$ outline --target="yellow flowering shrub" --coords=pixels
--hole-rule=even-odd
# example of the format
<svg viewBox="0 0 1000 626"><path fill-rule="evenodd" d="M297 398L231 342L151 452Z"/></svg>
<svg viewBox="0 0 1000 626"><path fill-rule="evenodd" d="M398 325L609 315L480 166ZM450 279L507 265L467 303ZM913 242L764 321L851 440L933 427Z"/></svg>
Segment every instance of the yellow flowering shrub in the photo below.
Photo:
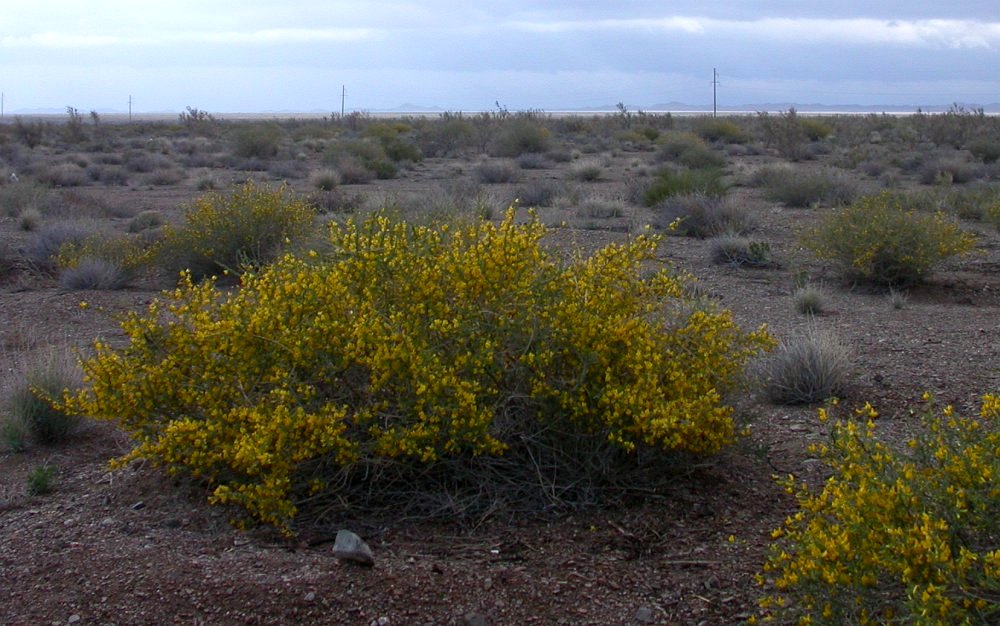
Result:
<svg viewBox="0 0 1000 626"><path fill-rule="evenodd" d="M906 451L895 451L876 438L875 410L869 405L858 411L858 418L834 423L831 443L815 449L834 472L818 493L790 477L782 482L797 498L800 509L772 534L776 540L758 581L771 590L761 603L768 615L785 623L837 625L899 623L933 625L1000 623L1000 433L995 426L1000 416L1000 395L985 395L979 419L959 417L950 406L939 408L926 393L921 432L907 442Z"/></svg>
<svg viewBox="0 0 1000 626"><path fill-rule="evenodd" d="M942 213L922 214L904 208L902 195L885 192L865 197L848 207L830 213L818 227L806 235L804 242L819 258L829 259L838 264L849 277L888 286L899 286L918 283L924 280L941 260L970 251L974 245L974 236L964 232Z"/></svg>
<svg viewBox="0 0 1000 626"><path fill-rule="evenodd" d="M523 433L544 424L601 436L625 452L641 447L712 455L734 440L733 410L722 401L750 357L773 344L765 330L742 333L727 311L687 305L683 280L663 270L648 277L642 264L651 259L659 239L642 235L629 243L609 246L588 259L559 263L539 245L545 228L535 219L519 225L512 208L500 224L418 226L376 215L363 222L330 226L331 253L287 255L256 273L243 274L241 289L221 292L210 280L196 285L188 276L176 290L123 322L130 344L121 350L98 344L95 356L82 363L89 386L65 401L77 413L114 421L135 438L138 446L120 462L143 457L213 484L212 502L239 504L259 520L287 529L301 499L327 488L331 472L357 461L383 457L424 465L464 455L500 455L524 442Z"/></svg>
<svg viewBox="0 0 1000 626"><path fill-rule="evenodd" d="M185 211L183 224L179 227L166 226L157 254L161 263L172 271L188 270L196 280L221 275L226 272L235 273L270 262L279 256L286 242L302 238L312 230L316 214L314 208L303 198L298 197L285 185L276 188L250 181L226 194L211 192L195 200Z"/></svg>

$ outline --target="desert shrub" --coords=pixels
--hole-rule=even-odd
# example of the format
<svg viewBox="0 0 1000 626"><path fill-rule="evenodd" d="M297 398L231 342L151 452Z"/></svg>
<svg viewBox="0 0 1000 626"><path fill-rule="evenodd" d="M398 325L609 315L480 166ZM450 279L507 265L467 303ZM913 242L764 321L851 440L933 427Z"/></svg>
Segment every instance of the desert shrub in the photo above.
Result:
<svg viewBox="0 0 1000 626"><path fill-rule="evenodd" d="M22 231L31 232L37 230L42 223L43 217L38 209L34 208L28 208L21 212L21 213L18 217L18 226Z"/></svg>
<svg viewBox="0 0 1000 626"><path fill-rule="evenodd" d="M133 233L137 233L163 226L166 222L164 216L159 211L153 210L146 210L139 213L130 219L127 228L128 232Z"/></svg>
<svg viewBox="0 0 1000 626"><path fill-rule="evenodd" d="M516 161L518 165L521 169L530 170L548 169L552 166L552 162L547 155L535 153L527 153L519 156Z"/></svg>
<svg viewBox="0 0 1000 626"><path fill-rule="evenodd" d="M822 120L815 118L805 118L799 117L798 119L800 128L807 139L814 142L828 137L832 134L833 129L829 124Z"/></svg>
<svg viewBox="0 0 1000 626"><path fill-rule="evenodd" d="M920 169L919 179L923 184L934 185L940 185L963 184L984 177L985 173L984 166L971 163L957 159L937 159L923 164Z"/></svg>
<svg viewBox="0 0 1000 626"><path fill-rule="evenodd" d="M148 185L159 186L170 186L175 185L184 180L187 176L184 170L179 168L166 168L148 174L143 178L143 182Z"/></svg>
<svg viewBox="0 0 1000 626"><path fill-rule="evenodd" d="M25 260L34 268L41 271L52 271L57 267L59 254L64 246L84 243L87 238L93 236L97 227L91 222L60 221L44 225L35 232L25 248Z"/></svg>
<svg viewBox="0 0 1000 626"><path fill-rule="evenodd" d="M725 163L725 159L719 154L713 150L701 139L696 134L685 132L673 132L663 137L655 159L660 162L671 161L692 169L711 168L721 168Z"/></svg>
<svg viewBox="0 0 1000 626"><path fill-rule="evenodd" d="M8 437L8 446L18 442L22 449L30 442L45 445L64 442L77 433L82 423L81 418L64 409L59 401L63 394L78 390L81 384L80 373L73 362L61 355L50 353L45 355L36 362L26 365L21 370L17 371L3 398L4 435ZM10 437L14 433L19 433L20 440L12 441Z"/></svg>
<svg viewBox="0 0 1000 626"><path fill-rule="evenodd" d="M741 126L732 120L715 118L705 120L698 124L695 132L701 137L707 141L718 141L726 143L735 143L740 144L745 143L750 139Z"/></svg>
<svg viewBox="0 0 1000 626"><path fill-rule="evenodd" d="M305 178L308 174L308 167L307 163L301 160L276 160L271 162L267 170L270 177L277 180L292 180Z"/></svg>
<svg viewBox="0 0 1000 626"><path fill-rule="evenodd" d="M995 163L1000 157L1000 142L987 139L979 139L969 143L967 147L974 157L987 164Z"/></svg>
<svg viewBox="0 0 1000 626"><path fill-rule="evenodd" d="M324 169L313 174L311 178L312 187L320 191L333 191L340 183L340 176L335 170L329 169Z"/></svg>
<svg viewBox="0 0 1000 626"><path fill-rule="evenodd" d="M361 194L350 194L339 188L326 191L318 190L308 195L306 201L318 213L353 213L365 206L365 197Z"/></svg>
<svg viewBox="0 0 1000 626"><path fill-rule="evenodd" d="M124 168L116 165L92 164L86 168L86 174L92 181L111 186L125 186L128 184L129 174Z"/></svg>
<svg viewBox="0 0 1000 626"><path fill-rule="evenodd" d="M878 195L864 197L850 206L831 213L823 219L820 225L805 235L804 244L820 258L833 260L849 278L863 280L886 286L902 286L922 282L942 260L972 250L974 243L973 236L964 232L954 223L941 213L928 215L905 209L899 196L884 192Z"/></svg>
<svg viewBox="0 0 1000 626"><path fill-rule="evenodd" d="M243 158L269 159L277 155L283 135L282 129L277 124L251 124L243 126L236 131L234 139L234 155Z"/></svg>
<svg viewBox="0 0 1000 626"><path fill-rule="evenodd" d="M675 195L668 197L653 207L655 214L654 225L662 229L673 225L673 232L680 235L701 238L713 237L725 233L744 234L754 229L755 225L754 220L746 209L725 198L698 193L693 194Z"/></svg>
<svg viewBox="0 0 1000 626"><path fill-rule="evenodd" d="M1000 232L1000 200L987 208L984 213L984 219L993 225Z"/></svg>
<svg viewBox="0 0 1000 626"><path fill-rule="evenodd" d="M123 158L125 168L129 171L139 173L151 173L161 169L170 169L173 165L173 161L168 157L161 154L148 152L144 150L134 149L126 151Z"/></svg>
<svg viewBox="0 0 1000 626"><path fill-rule="evenodd" d="M433 157L440 157L453 156L462 151L472 147L475 142L475 128L471 122L457 114L448 114L439 121L430 122L421 127L417 132L416 139L417 144L423 154Z"/></svg>
<svg viewBox="0 0 1000 626"><path fill-rule="evenodd" d="M764 387L770 401L782 405L810 404L823 401L842 394L846 388L850 371L850 358L847 349L835 335L810 325L806 331L783 342L776 351L764 362L762 374Z"/></svg>
<svg viewBox="0 0 1000 626"><path fill-rule="evenodd" d="M514 182L520 178L520 174L517 167L512 163L508 161L485 161L477 166L475 170L478 180L483 183L488 184L494 184Z"/></svg>
<svg viewBox="0 0 1000 626"><path fill-rule="evenodd" d="M574 164L570 169L569 174L570 178L584 182L595 182L601 179L603 171L603 167L599 161L591 159L586 159Z"/></svg>
<svg viewBox="0 0 1000 626"><path fill-rule="evenodd" d="M185 210L183 224L177 228L167 226L157 255L164 266L173 271L188 270L197 279L226 272L241 273L244 269L258 267L275 259L287 241L295 240L308 234L314 222L315 211L305 200L297 197L284 185L276 189L250 181L225 195L212 192L201 197Z"/></svg>
<svg viewBox="0 0 1000 626"><path fill-rule="evenodd" d="M82 290L115 290L123 288L129 281L129 273L115 262L100 258L85 258L79 260L75 265L64 270L60 276L60 286L67 289Z"/></svg>
<svg viewBox="0 0 1000 626"><path fill-rule="evenodd" d="M586 200L580 207L578 212L579 216L597 219L607 219L623 217L626 213L626 205L620 201L596 198L594 199Z"/></svg>
<svg viewBox="0 0 1000 626"><path fill-rule="evenodd" d="M44 185L34 181L26 181L22 180L15 184L0 186L0 212L9 217L17 217L25 210L30 208L40 209L49 202L54 193Z"/></svg>
<svg viewBox="0 0 1000 626"><path fill-rule="evenodd" d="M757 185L764 187L767 198L791 207L808 207L817 205L838 206L849 204L859 195L857 184L850 178L832 169L826 170L805 172L792 167L772 167L763 169L756 174L754 180Z"/></svg>
<svg viewBox="0 0 1000 626"><path fill-rule="evenodd" d="M54 488L55 469L51 466L47 465L40 465L27 474L26 483L26 493L31 496L45 495L52 492Z"/></svg>
<svg viewBox="0 0 1000 626"><path fill-rule="evenodd" d="M856 416L834 421L829 443L811 448L833 472L818 488L798 483L791 475L781 483L796 498L799 510L771 534L776 540L758 581L770 591L760 603L767 614L783 623L843 625L887 623L914 624L996 624L1000 619L1000 552L996 547L1000 528L1000 492L994 483L1000 471L1000 432L995 427L1000 414L1000 395L984 395L979 418L959 416L951 406L940 407L925 393L925 405L919 412L920 426L901 452L877 436L877 412L869 404L856 411ZM821 409L820 420L828 421L828 412Z"/></svg>
<svg viewBox="0 0 1000 626"><path fill-rule="evenodd" d="M825 308L825 297L823 291L811 284L806 284L797 288L793 294L794 305L797 312L807 315L817 315L823 312Z"/></svg>
<svg viewBox="0 0 1000 626"><path fill-rule="evenodd" d="M665 168L659 171L648 184L642 194L643 202L648 206L654 206L673 196L688 195L699 193L710 196L721 196L725 194L726 190L721 171L715 168L694 170Z"/></svg>
<svg viewBox="0 0 1000 626"><path fill-rule="evenodd" d="M560 195L565 190L565 186L554 181L542 180L537 180L528 182L518 186L515 190L515 198L522 206L529 207L545 207L552 206Z"/></svg>
<svg viewBox="0 0 1000 626"><path fill-rule="evenodd" d="M770 244L734 234L725 233L712 238L710 242L711 257L713 262L717 264L727 264L736 266L759 267L770 267L775 265L771 252Z"/></svg>
<svg viewBox="0 0 1000 626"><path fill-rule="evenodd" d="M375 177L374 172L355 159L346 159L339 162L335 169L340 179L342 184L348 185L353 184L366 184L371 182Z"/></svg>
<svg viewBox="0 0 1000 626"><path fill-rule="evenodd" d="M90 179L85 169L73 163L62 163L41 169L35 174L38 181L53 187L71 187L84 186L90 184Z"/></svg>
<svg viewBox="0 0 1000 626"><path fill-rule="evenodd" d="M33 149L42 143L46 134L47 126L42 120L36 120L29 122L25 122L17 115L14 120L14 133L17 138L29 148Z"/></svg>
<svg viewBox="0 0 1000 626"><path fill-rule="evenodd" d="M550 147L550 134L547 128L532 119L513 119L505 122L499 131L489 147L489 154L493 156L514 158L526 153L545 153Z"/></svg>
<svg viewBox="0 0 1000 626"><path fill-rule="evenodd" d="M0 282L5 280L16 272L19 266L20 260L20 256L10 243L5 240L0 240Z"/></svg>
<svg viewBox="0 0 1000 626"><path fill-rule="evenodd" d="M547 254L540 242L546 231L536 219L519 225L511 209L500 225L479 221L463 227L415 226L379 215L330 227L331 255L289 256L243 279L242 289L220 291L209 281L196 285L187 279L176 292L123 323L130 343L120 350L101 343L83 365L90 386L65 400L67 409L116 423L137 440L137 447L117 463L141 457L212 484L211 502L243 506L253 517L287 529L303 500L341 497L337 478L352 467L373 468L373 463L439 467L450 459L487 459L503 455L532 470L531 445L561 446L565 468L589 458L580 446L589 441L599 451L713 454L734 439L733 409L723 402L747 360L771 343L765 331L740 332L727 311L686 305L684 283L666 271L650 276L642 268L655 252L656 238L639 237L627 244L609 246L588 259L562 263ZM366 489L379 486L369 476Z"/></svg>

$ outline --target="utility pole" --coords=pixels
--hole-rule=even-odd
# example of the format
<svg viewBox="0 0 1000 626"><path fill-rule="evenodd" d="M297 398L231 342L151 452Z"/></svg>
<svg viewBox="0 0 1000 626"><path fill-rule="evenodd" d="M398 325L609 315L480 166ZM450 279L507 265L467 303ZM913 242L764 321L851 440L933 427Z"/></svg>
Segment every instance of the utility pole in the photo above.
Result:
<svg viewBox="0 0 1000 626"><path fill-rule="evenodd" d="M342 97L341 116L342 119L345 115L345 111L346 91L346 85L342 85Z"/></svg>
<svg viewBox="0 0 1000 626"><path fill-rule="evenodd" d="M2 120L4 116L4 106L5 94L2 92L0 92L0 120Z"/></svg>
<svg viewBox="0 0 1000 626"><path fill-rule="evenodd" d="M130 124L132 121L132 106L133 102L132 97L133 96L129 95L128 105L129 117L128 117Z"/></svg>
<svg viewBox="0 0 1000 626"><path fill-rule="evenodd" d="M713 118L717 117L717 96L718 74L716 68L713 68L713 79L712 83L713 87Z"/></svg>

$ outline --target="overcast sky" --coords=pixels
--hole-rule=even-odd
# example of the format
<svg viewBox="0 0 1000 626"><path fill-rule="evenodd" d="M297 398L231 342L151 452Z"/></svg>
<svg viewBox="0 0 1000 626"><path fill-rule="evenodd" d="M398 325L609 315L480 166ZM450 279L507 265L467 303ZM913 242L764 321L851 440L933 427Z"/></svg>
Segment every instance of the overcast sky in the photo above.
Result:
<svg viewBox="0 0 1000 626"><path fill-rule="evenodd" d="M7 114L39 108L127 111L131 94L136 112L183 111L187 105L212 112L340 111L342 85L347 87L347 110L376 110L411 105L470 111L495 108L559 110L625 103L634 109L675 101L699 105L712 103L712 67L719 68L719 106L772 102L929 105L1000 102L1000 15L996 0L943 2L939 0L858 0L781 2L765 0L679 1L609 0L430 0L418 2L310 0L4 0L0 12L0 85Z"/></svg>

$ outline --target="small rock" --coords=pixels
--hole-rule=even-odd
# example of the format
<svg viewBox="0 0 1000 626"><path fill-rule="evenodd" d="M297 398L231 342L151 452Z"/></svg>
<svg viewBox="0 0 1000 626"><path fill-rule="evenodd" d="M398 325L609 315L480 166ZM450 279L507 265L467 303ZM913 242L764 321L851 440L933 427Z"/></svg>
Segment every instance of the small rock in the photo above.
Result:
<svg viewBox="0 0 1000 626"><path fill-rule="evenodd" d="M635 615L635 620L640 623L645 624L649 624L654 622L654 615L653 610L647 607L641 607L636 610Z"/></svg>
<svg viewBox="0 0 1000 626"><path fill-rule="evenodd" d="M368 566L372 566L374 563L373 555L369 546L358 536L352 532L347 530L339 530L336 536L333 553L336 558L353 562Z"/></svg>
<svg viewBox="0 0 1000 626"><path fill-rule="evenodd" d="M142 501L139 501L132 505L131 509L135 511L138 511L144 508L145 508L146 504Z"/></svg>
<svg viewBox="0 0 1000 626"><path fill-rule="evenodd" d="M304 600L307 602L312 602L315 600L316 594L315 592L310 591L304 596Z"/></svg>
<svg viewBox="0 0 1000 626"><path fill-rule="evenodd" d="M67 623L69 624L73 624L77 623L81 621L81 616L77 614L73 614L68 618Z"/></svg>
<svg viewBox="0 0 1000 626"><path fill-rule="evenodd" d="M371 621L368 626L390 626L390 620L387 616L383 616Z"/></svg>

